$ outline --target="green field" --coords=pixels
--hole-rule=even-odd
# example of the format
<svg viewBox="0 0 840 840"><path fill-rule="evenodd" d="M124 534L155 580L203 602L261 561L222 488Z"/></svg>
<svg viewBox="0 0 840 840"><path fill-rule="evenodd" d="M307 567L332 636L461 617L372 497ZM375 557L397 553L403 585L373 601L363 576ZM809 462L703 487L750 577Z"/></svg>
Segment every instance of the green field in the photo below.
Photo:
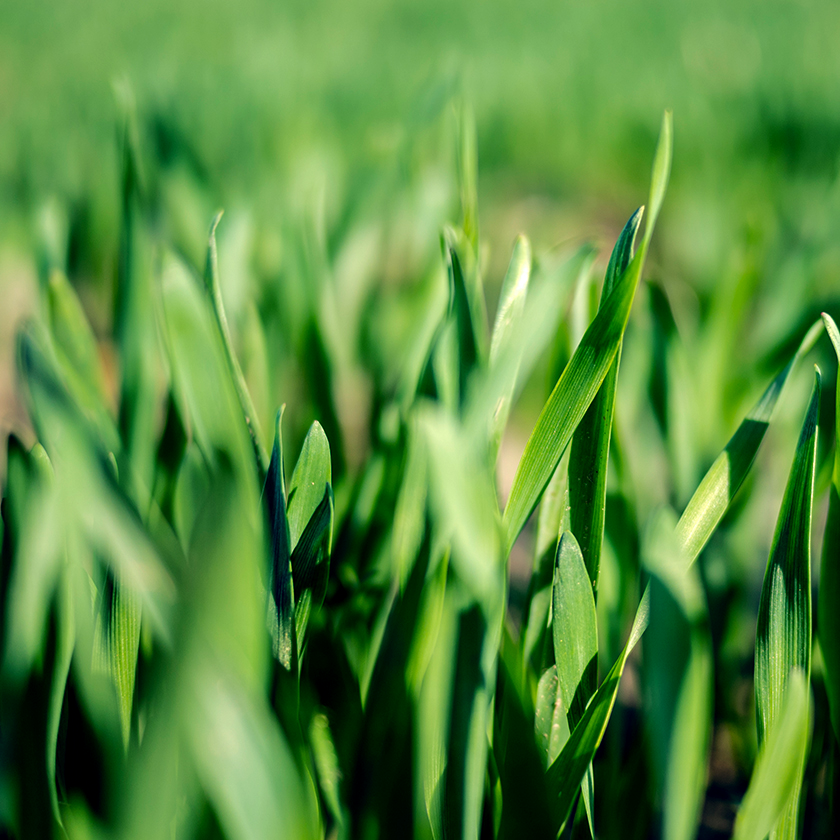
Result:
<svg viewBox="0 0 840 840"><path fill-rule="evenodd" d="M0 2L0 804L0 838L431 838L832 839L840 823L840 460L837 370L840 351L840 12L833 3L498 2L283 2L17 3Z"/></svg>

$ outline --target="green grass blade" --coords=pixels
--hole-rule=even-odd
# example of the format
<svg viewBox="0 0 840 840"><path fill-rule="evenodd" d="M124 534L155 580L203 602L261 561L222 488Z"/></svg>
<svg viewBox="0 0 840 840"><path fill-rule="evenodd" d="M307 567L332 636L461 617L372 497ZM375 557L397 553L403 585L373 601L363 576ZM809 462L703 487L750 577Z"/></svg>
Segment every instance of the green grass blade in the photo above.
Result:
<svg viewBox="0 0 840 840"><path fill-rule="evenodd" d="M527 237L520 235L515 242L513 253L501 288L499 305L492 334L489 356L489 364L492 369L500 355L508 349L516 333L516 329L523 317L531 273L531 248ZM516 373L507 392L500 396L492 419L491 444L497 453L503 430L506 425L516 384ZM515 364L518 372L522 349L520 349Z"/></svg>
<svg viewBox="0 0 840 840"><path fill-rule="evenodd" d="M836 426L833 476L829 492L829 508L823 540L818 601L817 629L825 668L826 686L835 736L840 742L840 563L838 559L838 547L840 543L840 332L831 316L823 312L823 320L838 359L837 405L835 414Z"/></svg>
<svg viewBox="0 0 840 840"><path fill-rule="evenodd" d="M293 551L311 518L322 502L327 485L331 485L331 460L329 442L321 425L317 421L312 424L307 434L289 483L288 496L288 519L290 538L290 546Z"/></svg>
<svg viewBox="0 0 840 840"><path fill-rule="evenodd" d="M264 488L263 496L267 511L271 550L271 560L269 576L269 623L275 657L288 671L292 668L294 653L294 612L289 525L286 510L286 494L282 434L282 418L285 406L276 413L275 437Z"/></svg>
<svg viewBox="0 0 840 840"><path fill-rule="evenodd" d="M773 829L791 799L798 791L805 759L810 704L808 680L800 670L793 670L788 678L781 705L761 747L747 792L744 798L735 823L734 840L764 840Z"/></svg>
<svg viewBox="0 0 840 840"><path fill-rule="evenodd" d="M592 586L597 596L599 565L604 529L608 459L621 351L620 347L599 391L580 423L572 439L569 472L571 530L577 536ZM601 297L601 306L625 272L633 257L633 244L641 221L642 213L641 207L630 218L622 231L614 248L608 265Z"/></svg>
<svg viewBox="0 0 840 840"><path fill-rule="evenodd" d="M505 511L508 549L512 546L543 492L578 425L601 386L618 352L641 275L650 240L667 183L670 167L672 144L671 115L666 111L655 158L651 187L651 208L642 245L586 332L546 403L523 453Z"/></svg>
<svg viewBox="0 0 840 840"><path fill-rule="evenodd" d="M469 376L478 365L481 358L478 329L474 318L463 268L454 244L448 240L445 244L445 256L451 291L452 313L457 339L459 403L463 403L466 395Z"/></svg>
<svg viewBox="0 0 840 840"><path fill-rule="evenodd" d="M597 659L598 649L596 608L591 584L580 548L571 532L565 531L561 536L557 547L552 591L553 609L552 625L558 688L564 708L568 711L570 729L580 720L590 694L589 685L597 682Z"/></svg>
<svg viewBox="0 0 840 840"><path fill-rule="evenodd" d="M623 650L590 702L559 755L549 767L546 779L550 795L557 803L560 824L565 822L571 811L578 790L602 740L617 696L619 684L628 657L647 627L649 616L649 590L646 590L638 609L630 635Z"/></svg>
<svg viewBox="0 0 840 840"><path fill-rule="evenodd" d="M216 321L221 337L229 373L237 394L254 452L258 471L261 479L265 477L269 464L269 457L264 445L258 415L250 395L244 376L233 348L233 344L224 308L219 277L217 246L216 241L216 229L222 216L222 211L218 211L210 226L205 274L205 281L211 300Z"/></svg>
<svg viewBox="0 0 840 840"><path fill-rule="evenodd" d="M788 365L775 377L707 472L685 509L677 525L677 533L686 562L692 563L702 550L721 520L751 468L772 418L774 409L796 362L810 350L820 333L822 326L818 321L809 330Z"/></svg>
<svg viewBox="0 0 840 840"><path fill-rule="evenodd" d="M809 679L811 660L811 627L812 617L810 579L811 548L810 543L820 391L820 375L817 369L814 387L795 453L776 528L762 588L756 629L755 692L759 744L763 742L779 712L791 668L798 668ZM780 827L773 837L792 838L796 836L799 790L798 784L781 819ZM807 741L807 733L802 731L801 738Z"/></svg>
<svg viewBox="0 0 840 840"><path fill-rule="evenodd" d="M108 593L109 603L105 612L107 623L105 632L107 640L106 651L110 673L116 687L124 747L128 748L131 729L131 722L137 661L140 639L141 610L139 600L126 586L118 581L113 581L113 585Z"/></svg>
<svg viewBox="0 0 840 840"><path fill-rule="evenodd" d="M646 681L650 692L649 727L662 798L663 820L662 835L665 840L692 840L696 833L705 791L712 720L713 679L711 643L708 616L697 567L686 567L674 534L675 515L669 511L657 519L645 553L645 561L650 574L650 624L645 642Z"/></svg>
<svg viewBox="0 0 840 840"><path fill-rule="evenodd" d="M569 737L570 733L566 708L563 704L560 691L556 664L552 666L543 673L538 683L535 710L535 736L546 767L550 766L556 759Z"/></svg>

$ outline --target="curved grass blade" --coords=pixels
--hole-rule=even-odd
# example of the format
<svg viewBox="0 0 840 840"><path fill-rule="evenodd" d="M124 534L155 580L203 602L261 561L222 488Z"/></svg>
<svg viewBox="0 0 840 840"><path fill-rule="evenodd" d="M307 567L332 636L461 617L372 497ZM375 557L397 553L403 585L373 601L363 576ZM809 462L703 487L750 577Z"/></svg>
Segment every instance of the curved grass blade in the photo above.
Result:
<svg viewBox="0 0 840 840"><path fill-rule="evenodd" d="M641 275L649 244L669 176L672 146L672 125L670 112L666 112L654 162L650 200L651 210L642 243L628 267L587 330L544 407L523 453L505 511L508 551L513 544L539 500L574 432L600 388L618 352Z"/></svg>
<svg viewBox="0 0 840 840"><path fill-rule="evenodd" d="M234 351L233 344L224 308L219 277L216 230L223 213L219 211L215 216L210 226L205 274L205 282L211 298L213 311L221 337L228 369L237 394L253 448L260 479L263 480L269 467L269 457L264 445L259 420L242 371Z"/></svg>
<svg viewBox="0 0 840 840"><path fill-rule="evenodd" d="M811 654L811 634L810 543L820 391L820 373L816 369L814 387L799 439L782 503L762 588L756 629L755 694L759 745L763 743L779 713L790 671L799 668L807 680L810 676ZM795 838L801 778L785 807L774 838ZM802 731L800 738L807 741L807 733Z"/></svg>
<svg viewBox="0 0 840 840"><path fill-rule="evenodd" d="M580 720L591 692L588 685L596 682L597 657L598 649L596 608L592 589L579 545L571 532L565 531L561 536L557 547L552 591L553 609L552 626L558 689L563 706L568 712L570 730Z"/></svg>
<svg viewBox="0 0 840 840"><path fill-rule="evenodd" d="M692 563L700 553L721 520L751 468L772 418L774 409L795 364L812 348L822 329L822 324L818 321L811 327L788 365L775 377L707 472L685 509L677 525L677 533L686 563Z"/></svg>
<svg viewBox="0 0 840 840"><path fill-rule="evenodd" d="M569 473L569 483L571 530L577 537L594 592L597 596L601 546L603 540L606 498L606 485L609 450L621 349L620 343L615 358L598 393L575 431L571 446ZM623 229L614 248L608 264L601 297L601 307L632 261L634 241L641 221L642 213L641 207L630 218Z"/></svg>
<svg viewBox="0 0 840 840"><path fill-rule="evenodd" d="M794 794L798 791L805 760L810 702L807 677L799 670L795 668L787 678L783 701L760 749L750 783L737 817L733 836L735 840L764 840L771 832Z"/></svg>
<svg viewBox="0 0 840 840"><path fill-rule="evenodd" d="M835 737L840 741L840 558L837 553L840 542L840 332L831 316L823 312L823 320L838 359L837 403L835 416L836 424L834 463L832 479L829 494L829 508L823 540L818 601L818 614L817 627L825 669L826 685Z"/></svg>
<svg viewBox="0 0 840 840"><path fill-rule="evenodd" d="M268 618L274 656L288 671L292 668L294 652L294 611L289 526L286 510L286 496L282 434L282 418L285 405L277 413L275 427L275 437L265 482L263 496L267 512L271 551L269 575L269 613Z"/></svg>
<svg viewBox="0 0 840 840"><path fill-rule="evenodd" d="M524 235L520 235L515 242L512 257L502 285L498 310L492 334L489 356L489 364L492 370L501 352L507 350L516 334L516 329L523 317L531 273L531 249L529 241ZM494 453L498 451L501 436L507 422L516 382L516 373L507 392L500 397L493 416L491 438ZM522 349L520 349L515 364L518 373Z"/></svg>
<svg viewBox="0 0 840 840"><path fill-rule="evenodd" d="M604 735L617 696L619 684L628 656L648 626L650 601L649 590L646 590L639 605L631 632L623 650L590 702L559 755L548 769L546 780L550 794L557 803L558 824L564 824L570 813L578 791Z"/></svg>

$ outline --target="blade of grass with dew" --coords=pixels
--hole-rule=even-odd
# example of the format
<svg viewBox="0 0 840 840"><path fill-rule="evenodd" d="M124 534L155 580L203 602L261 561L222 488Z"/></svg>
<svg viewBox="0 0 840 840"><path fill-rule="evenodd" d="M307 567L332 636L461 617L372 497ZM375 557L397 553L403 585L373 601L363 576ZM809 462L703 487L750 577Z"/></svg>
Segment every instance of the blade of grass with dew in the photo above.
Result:
<svg viewBox="0 0 840 840"><path fill-rule="evenodd" d="M771 832L798 788L805 759L807 740L804 734L808 732L810 699L808 680L800 670L794 669L789 675L779 711L769 728L760 749L750 782L737 816L734 828L733 840L764 840Z"/></svg>
<svg viewBox="0 0 840 840"><path fill-rule="evenodd" d="M553 644L549 637L551 629L549 620L555 556L559 535L570 527L568 497L568 466L570 451L568 447L541 499L537 523L534 562L528 589L526 614L524 621L525 630L522 634L523 656L534 669L535 673L540 674L553 660Z"/></svg>
<svg viewBox="0 0 840 840"><path fill-rule="evenodd" d="M235 352L224 308L219 277L216 230L224 211L219 211L215 216L210 226L205 274L205 284L212 303L212 308L221 338L228 370L236 392L254 452L259 478L263 482L269 466L269 457L264 444L258 416Z"/></svg>
<svg viewBox="0 0 840 840"><path fill-rule="evenodd" d="M707 472L686 507L677 525L677 533L686 563L694 562L721 520L751 468L772 418L774 409L795 364L812 348L822 329L822 324L818 321L810 328L788 365L775 377Z"/></svg>
<svg viewBox="0 0 840 840"><path fill-rule="evenodd" d="M569 497L571 530L577 537L593 589L597 597L598 575L604 530L607 470L618 373L621 354L620 343L615 358L597 394L577 428L572 439L569 472ZM604 303L632 261L634 241L641 221L642 213L641 207L633 214L625 225L612 252L606 272L600 306Z"/></svg>
<svg viewBox="0 0 840 840"><path fill-rule="evenodd" d="M564 707L568 712L570 729L574 729L586 706L589 683L598 679L590 674L597 666L598 643L597 634L597 618L593 592L580 547L571 532L565 531L560 537L556 553L552 592L553 609L552 628L559 691Z"/></svg>
<svg viewBox="0 0 840 840"><path fill-rule="evenodd" d="M665 509L653 522L644 552L645 565L650 573L650 623L645 644L646 681L650 694L649 727L662 802L662 835L665 840L691 840L696 834L705 791L712 722L712 693L713 681L712 654L708 615L698 569L685 566L675 535L675 514Z"/></svg>
<svg viewBox="0 0 840 840"><path fill-rule="evenodd" d="M531 249L529 241L524 235L520 235L515 242L512 256L501 289L498 309L492 335L489 356L489 366L493 368L499 356L507 347L516 333L516 328L521 321L524 311L531 273ZM517 370L507 392L500 396L493 415L491 437L493 461L500 445L502 433L506 425L511 406L522 350L514 363Z"/></svg>
<svg viewBox="0 0 840 840"><path fill-rule="evenodd" d="M597 635L597 616L593 590L580 547L570 531L566 531L561 534L557 547L552 589L552 627L557 685L562 705L568 714L568 724L570 731L579 722L597 683L598 642ZM582 794L591 833L594 837L592 818L594 808L593 797L593 778L591 764L586 773L582 786Z"/></svg>
<svg viewBox="0 0 840 840"><path fill-rule="evenodd" d="M780 710L789 674L792 668L800 668L806 679L810 679L812 618L810 576L811 547L810 543L820 391L820 374L817 368L813 391L797 445L772 544L763 583L756 627L755 681L756 718L759 744L763 743ZM801 776L772 835L775 840L787 840L796 837ZM800 738L807 741L807 732L803 731Z"/></svg>
<svg viewBox="0 0 840 840"><path fill-rule="evenodd" d="M649 618L649 590L646 589L639 606L630 635L621 654L589 703L581 719L574 729L559 755L548 768L546 777L549 793L558 803L559 829L569 816L578 791L604 735L617 696L619 684L628 657L647 627Z"/></svg>
<svg viewBox="0 0 840 840"><path fill-rule="evenodd" d="M271 555L269 576L268 618L274 657L288 670L292 669L295 645L294 634L294 601L290 546L290 530L286 507L286 493L282 433L282 421L285 405L277 413L275 424L275 436L263 493L270 537Z"/></svg>
<svg viewBox="0 0 840 840"><path fill-rule="evenodd" d="M840 332L830 315L823 313L823 320L838 361L835 420L836 424L833 474L830 488L828 514L823 539L818 600L817 628L825 669L825 680L835 737L840 743L840 558L837 553L840 542Z"/></svg>
<svg viewBox="0 0 840 840"><path fill-rule="evenodd" d="M650 201L650 212L642 243L628 267L587 330L544 407L523 453L505 511L508 549L512 546L539 500L574 432L595 397L617 354L626 326L668 180L672 147L672 124L670 112L666 112L654 161Z"/></svg>

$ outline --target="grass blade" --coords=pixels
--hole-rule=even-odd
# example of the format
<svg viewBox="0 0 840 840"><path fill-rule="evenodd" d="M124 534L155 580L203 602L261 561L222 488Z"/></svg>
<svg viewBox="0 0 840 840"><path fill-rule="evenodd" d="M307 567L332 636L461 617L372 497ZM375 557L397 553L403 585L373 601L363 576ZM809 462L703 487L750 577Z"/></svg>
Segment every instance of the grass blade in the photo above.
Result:
<svg viewBox="0 0 840 840"><path fill-rule="evenodd" d="M228 370L236 391L251 441L259 474L261 479L265 477L269 464L269 457L264 445L258 415L250 395L244 376L233 348L233 344L224 308L219 277L216 230L223 213L219 211L214 218L210 227L205 275L205 281L211 300L216 321L221 337Z"/></svg>
<svg viewBox="0 0 840 840"><path fill-rule="evenodd" d="M818 602L818 634L825 667L826 685L835 737L840 741L840 563L838 559L838 547L840 543L840 332L831 316L825 313L822 318L838 359L837 403L835 416L836 428L833 475L829 493L829 510L823 539Z"/></svg>
<svg viewBox="0 0 840 840"><path fill-rule="evenodd" d="M804 736L809 726L809 697L808 680L802 672L795 668L789 675L779 711L768 731L759 753L749 786L735 822L734 840L764 840L773 829L791 799L798 791L805 759L807 740Z"/></svg>
<svg viewBox="0 0 840 840"><path fill-rule="evenodd" d="M821 322L817 322L811 327L788 365L775 377L707 472L685 509L677 525L677 533L686 562L692 563L702 550L721 520L751 468L772 418L774 409L790 374L797 361L809 351L818 337L822 328Z"/></svg>
<svg viewBox="0 0 840 840"><path fill-rule="evenodd" d="M811 635L810 542L820 390L820 373L816 370L814 388L797 445L776 528L762 588L756 629L755 692L759 744L763 743L780 710L789 674L792 668L799 668L807 680L810 676L811 654ZM799 784L789 800L775 836L779 838L795 838L799 799ZM800 737L806 741L806 734L803 730Z"/></svg>
<svg viewBox="0 0 840 840"><path fill-rule="evenodd" d="M580 423L572 439L569 474L571 530L577 536L591 583L597 597L601 545L603 540L606 498L606 485L609 450L621 349L620 344L614 362L610 368L599 391ZM640 207L629 219L616 242L607 268L601 299L602 306L626 270L633 256L633 245L643 214Z"/></svg>
<svg viewBox="0 0 840 840"><path fill-rule="evenodd" d="M552 591L553 609L552 628L559 695L569 715L569 724L572 729L580 719L590 694L589 685L597 681L597 659L598 649L596 608L591 585L580 547L571 532L565 531L561 536L557 547Z"/></svg>
<svg viewBox="0 0 840 840"><path fill-rule="evenodd" d="M294 650L294 614L289 525L286 510L286 494L282 434L282 418L285 405L276 414L275 437L264 488L263 496L267 511L271 550L269 577L269 620L274 656L288 671L292 669Z"/></svg>
<svg viewBox="0 0 840 840"><path fill-rule="evenodd" d="M559 755L548 769L546 779L550 796L557 802L559 823L564 823L570 814L577 793L604 735L617 696L619 684L628 657L647 627L649 618L649 591L646 590L638 609L630 635L623 650L590 702Z"/></svg>
<svg viewBox="0 0 840 840"><path fill-rule="evenodd" d="M510 549L539 500L574 432L601 386L618 352L641 275L650 240L668 180L672 147L672 126L670 113L666 112L655 157L651 187L651 209L642 244L622 277L606 300L586 332L546 403L523 453L505 511L508 550Z"/></svg>
<svg viewBox="0 0 840 840"><path fill-rule="evenodd" d="M520 235L515 242L512 257L502 285L498 310L492 334L489 357L489 366L493 368L499 356L509 348L516 333L516 328L522 321L531 273L531 248L527 237ZM493 416L491 438L494 453L498 451L501 435L506 425L516 384L516 373L513 378L506 393L500 396ZM520 348L514 363L517 374L523 349Z"/></svg>
<svg viewBox="0 0 840 840"><path fill-rule="evenodd" d="M645 645L646 675L650 693L649 722L663 805L662 837L666 840L691 840L696 834L706 783L709 745L712 728L713 671L708 616L698 569L685 566L674 533L674 515L669 510L656 520L644 559L650 574L651 617Z"/></svg>

